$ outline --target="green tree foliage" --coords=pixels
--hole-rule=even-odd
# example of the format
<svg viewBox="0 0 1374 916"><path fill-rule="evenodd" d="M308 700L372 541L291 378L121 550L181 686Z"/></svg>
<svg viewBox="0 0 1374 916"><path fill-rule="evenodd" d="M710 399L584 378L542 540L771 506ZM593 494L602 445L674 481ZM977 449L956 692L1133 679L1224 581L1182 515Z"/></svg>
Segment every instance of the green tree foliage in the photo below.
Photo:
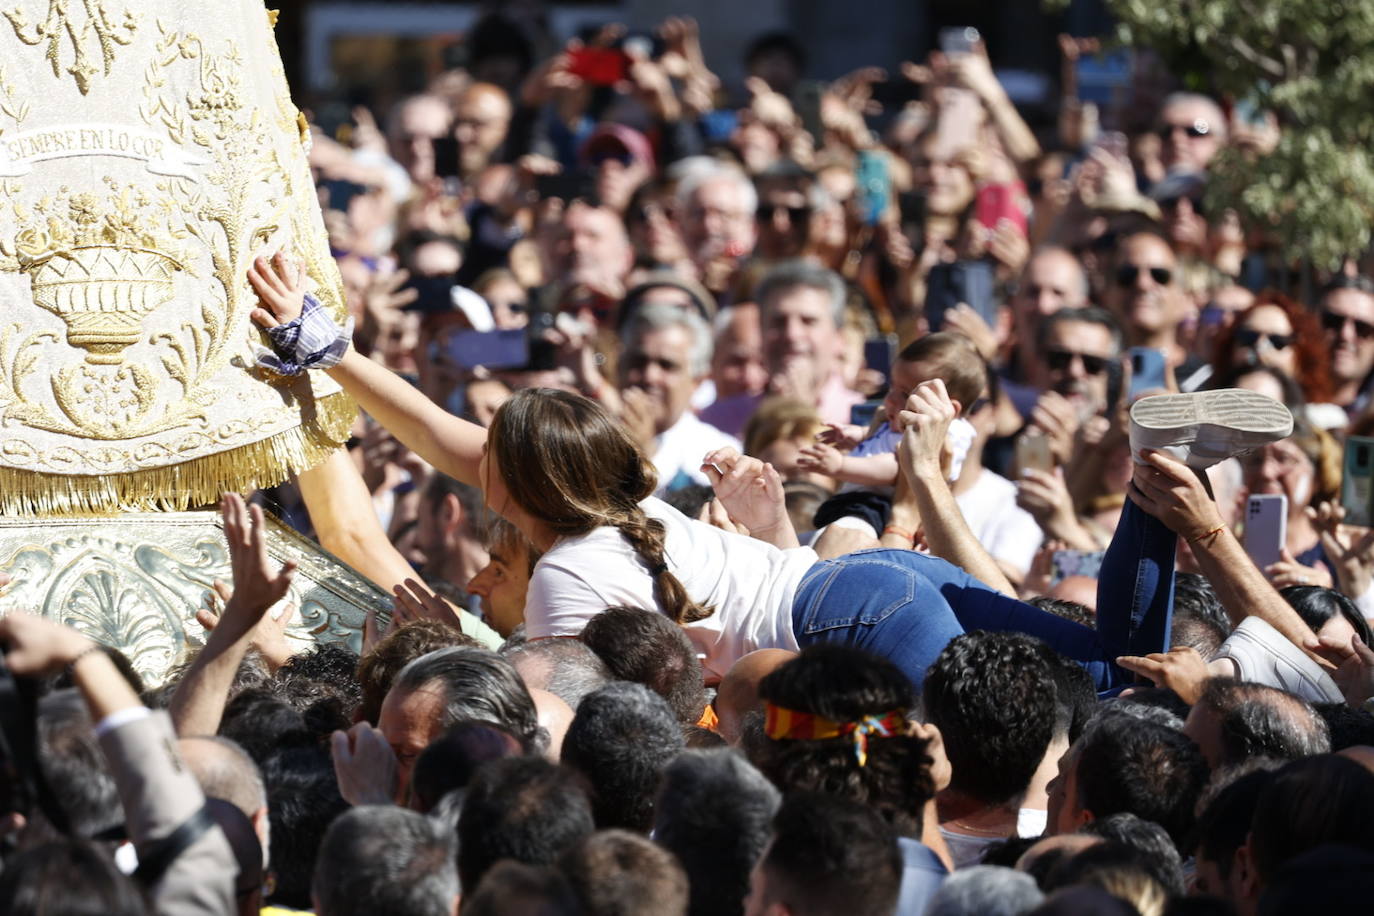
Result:
<svg viewBox="0 0 1374 916"><path fill-rule="evenodd" d="M1232 99L1245 99L1277 114L1282 135L1275 150L1261 157L1227 150L1211 166L1210 206L1235 208L1248 226L1269 227L1293 257L1309 256L1315 264L1327 266L1369 247L1374 215L1374 0L1105 0L1118 23L1116 39L1123 45L1151 49L1190 87ZM1046 8L1062 9L1066 0L1044 0Z"/></svg>

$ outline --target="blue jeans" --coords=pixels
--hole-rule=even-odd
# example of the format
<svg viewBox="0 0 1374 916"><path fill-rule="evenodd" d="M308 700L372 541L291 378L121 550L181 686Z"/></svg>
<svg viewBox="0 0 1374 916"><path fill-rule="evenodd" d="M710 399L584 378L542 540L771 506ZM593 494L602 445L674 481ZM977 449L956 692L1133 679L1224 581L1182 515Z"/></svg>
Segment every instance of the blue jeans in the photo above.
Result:
<svg viewBox="0 0 1374 916"><path fill-rule="evenodd" d="M1176 535L1128 499L1099 575L1096 629L1082 626L995 591L947 561L908 550L872 549L817 563L803 577L793 602L793 626L800 646L827 641L850 645L890 659L920 688L929 667L951 639L968 630L1018 631L1034 636L1085 667L1101 692L1129 684L1134 675L1115 665L1117 656L1167 651L1170 645Z"/></svg>

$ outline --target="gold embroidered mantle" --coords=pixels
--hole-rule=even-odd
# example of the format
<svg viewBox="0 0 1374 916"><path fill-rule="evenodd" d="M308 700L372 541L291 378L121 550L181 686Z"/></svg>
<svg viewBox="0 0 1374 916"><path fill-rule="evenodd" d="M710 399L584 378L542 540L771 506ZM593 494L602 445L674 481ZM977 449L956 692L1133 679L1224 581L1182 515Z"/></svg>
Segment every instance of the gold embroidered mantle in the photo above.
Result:
<svg viewBox="0 0 1374 916"><path fill-rule="evenodd" d="M343 299L305 158L308 137L289 97L268 14L259 0L187 3L182 0L0 0L0 306L0 514L93 514L128 509L181 509L211 502L224 490L269 486L315 463L346 438L354 410L350 400L319 373L298 380L282 379L253 366L253 345L267 342L248 317L257 300L245 279L252 258L283 248L305 263L317 297L342 321Z"/></svg>

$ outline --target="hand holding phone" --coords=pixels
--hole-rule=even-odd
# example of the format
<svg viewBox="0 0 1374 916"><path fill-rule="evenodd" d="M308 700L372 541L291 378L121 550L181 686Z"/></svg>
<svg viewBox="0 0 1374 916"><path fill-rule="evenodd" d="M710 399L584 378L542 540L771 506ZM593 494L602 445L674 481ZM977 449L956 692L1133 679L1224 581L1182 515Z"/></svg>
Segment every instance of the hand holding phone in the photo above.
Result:
<svg viewBox="0 0 1374 916"><path fill-rule="evenodd" d="M1351 436L1345 441L1341 496L1341 504L1345 511L1345 524L1363 527L1374 527L1374 438Z"/></svg>
<svg viewBox="0 0 1374 916"><path fill-rule="evenodd" d="M1168 391L1167 368L1163 351L1144 347L1131 347L1128 353L1131 374L1127 400L1132 403L1139 398L1152 393L1156 394Z"/></svg>
<svg viewBox="0 0 1374 916"><path fill-rule="evenodd" d="M1287 497L1282 494L1254 494L1247 499L1244 535L1244 545L1247 553L1261 570L1280 561L1286 544L1286 522L1288 507Z"/></svg>

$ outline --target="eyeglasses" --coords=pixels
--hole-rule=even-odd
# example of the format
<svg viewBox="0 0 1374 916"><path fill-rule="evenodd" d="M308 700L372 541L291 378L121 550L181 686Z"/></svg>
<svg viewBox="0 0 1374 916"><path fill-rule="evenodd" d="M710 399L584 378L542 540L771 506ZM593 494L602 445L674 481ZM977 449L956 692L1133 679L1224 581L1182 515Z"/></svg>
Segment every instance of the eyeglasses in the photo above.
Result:
<svg viewBox="0 0 1374 916"><path fill-rule="evenodd" d="M1204 203L1200 196L1180 195L1181 196L1159 201L1160 208L1170 211L1176 211L1180 202L1185 199L1189 202L1191 210L1195 215L1205 217L1206 215Z"/></svg>
<svg viewBox="0 0 1374 916"><path fill-rule="evenodd" d="M1090 375L1099 375L1106 371L1107 366L1110 360L1104 357L1062 349L1047 350L1046 356L1047 364L1051 371L1060 372L1067 371L1074 360L1078 359L1082 364L1084 372Z"/></svg>
<svg viewBox="0 0 1374 916"><path fill-rule="evenodd" d="M1324 328L1329 331L1339 334L1344 330L1347 322L1353 323L1356 335L1362 340L1368 340L1374 337L1374 324L1348 316L1329 311L1323 311L1321 315L1321 321Z"/></svg>
<svg viewBox="0 0 1374 916"><path fill-rule="evenodd" d="M777 211L785 211L792 222L799 222L809 218L810 212L808 207L793 207L780 204L769 204L765 203L759 205L756 212L757 218L764 221L770 221L775 218Z"/></svg>
<svg viewBox="0 0 1374 916"><path fill-rule="evenodd" d="M1261 339L1267 339L1270 345L1277 350L1284 350L1294 342L1294 336L1290 334L1277 334L1261 332L1253 329L1246 328L1236 331L1235 338L1237 344L1243 347L1252 349L1256 347Z"/></svg>
<svg viewBox="0 0 1374 916"><path fill-rule="evenodd" d="M1158 128L1157 133L1161 140L1170 140L1176 131L1183 131L1190 140L1207 136L1211 133L1209 124L1205 119L1199 118L1188 124L1164 124Z"/></svg>
<svg viewBox="0 0 1374 916"><path fill-rule="evenodd" d="M1155 284L1162 286L1168 286L1172 279L1172 271L1168 268L1152 266L1148 267L1132 264L1123 264L1118 267L1116 273L1116 281L1119 287L1127 288L1135 286L1142 271L1147 271Z"/></svg>

